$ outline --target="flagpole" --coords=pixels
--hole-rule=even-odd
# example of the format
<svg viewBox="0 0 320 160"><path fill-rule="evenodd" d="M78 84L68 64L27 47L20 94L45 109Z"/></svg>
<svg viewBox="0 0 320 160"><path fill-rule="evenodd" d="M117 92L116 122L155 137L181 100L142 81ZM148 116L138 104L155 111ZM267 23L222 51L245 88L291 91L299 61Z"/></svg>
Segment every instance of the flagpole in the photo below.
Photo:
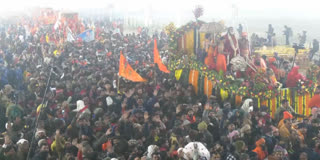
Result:
<svg viewBox="0 0 320 160"><path fill-rule="evenodd" d="M120 75L118 75L117 80L117 92L119 95L120 91L119 87L120 85Z"/></svg>
<svg viewBox="0 0 320 160"><path fill-rule="evenodd" d="M157 85L156 71L156 67L157 63L155 63L153 68L154 74L153 73L154 77L155 85Z"/></svg>

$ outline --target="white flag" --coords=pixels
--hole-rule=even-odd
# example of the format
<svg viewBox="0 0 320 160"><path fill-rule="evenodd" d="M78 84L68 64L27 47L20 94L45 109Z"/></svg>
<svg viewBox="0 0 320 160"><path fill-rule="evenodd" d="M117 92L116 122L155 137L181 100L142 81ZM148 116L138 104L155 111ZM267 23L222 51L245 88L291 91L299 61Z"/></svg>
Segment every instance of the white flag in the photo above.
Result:
<svg viewBox="0 0 320 160"><path fill-rule="evenodd" d="M67 31L67 41L70 42L74 41L75 39L72 34L72 32L68 26Z"/></svg>

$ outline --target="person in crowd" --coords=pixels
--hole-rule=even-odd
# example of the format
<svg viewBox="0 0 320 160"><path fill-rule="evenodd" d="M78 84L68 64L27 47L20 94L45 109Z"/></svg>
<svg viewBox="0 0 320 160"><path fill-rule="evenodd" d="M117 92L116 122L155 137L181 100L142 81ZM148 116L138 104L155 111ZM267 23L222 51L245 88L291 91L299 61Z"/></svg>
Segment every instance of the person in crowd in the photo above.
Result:
<svg viewBox="0 0 320 160"><path fill-rule="evenodd" d="M309 59L312 60L316 52L317 53L319 50L319 41L316 39L314 39L312 45L312 49L310 51L309 55Z"/></svg>
<svg viewBox="0 0 320 160"><path fill-rule="evenodd" d="M267 37L268 43L270 47L274 42L273 43L273 38L275 35L273 26L270 24L268 26Z"/></svg>
<svg viewBox="0 0 320 160"><path fill-rule="evenodd" d="M285 36L286 40L286 45L290 45L290 37L292 37L293 33L292 34L292 29L289 27L285 25L284 27L285 29L283 32Z"/></svg>
<svg viewBox="0 0 320 160"><path fill-rule="evenodd" d="M307 38L307 34L306 36L307 31L303 31L301 36L299 33L299 46L305 47L303 46L305 45Z"/></svg>
<svg viewBox="0 0 320 160"><path fill-rule="evenodd" d="M251 56L248 54L250 53L249 42L247 36L248 38L248 34L246 32L242 32L241 37L241 39L239 41L240 55L247 58L247 57Z"/></svg>
<svg viewBox="0 0 320 160"><path fill-rule="evenodd" d="M243 31L243 27L242 24L239 24L237 31L238 31L239 36L242 35Z"/></svg>
<svg viewBox="0 0 320 160"><path fill-rule="evenodd" d="M233 27L229 27L228 30L227 34L223 37L225 37L224 52L228 53L227 54L226 61L227 59L227 65L228 65L232 58L238 54L239 54L240 50L239 49L239 44L237 39L235 35Z"/></svg>

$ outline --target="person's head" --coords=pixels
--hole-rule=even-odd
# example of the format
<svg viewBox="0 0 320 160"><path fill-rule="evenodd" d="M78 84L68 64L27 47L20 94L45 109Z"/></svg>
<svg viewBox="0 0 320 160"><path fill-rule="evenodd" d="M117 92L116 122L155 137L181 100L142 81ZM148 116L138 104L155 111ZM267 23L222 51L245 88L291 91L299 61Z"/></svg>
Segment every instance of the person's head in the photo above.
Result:
<svg viewBox="0 0 320 160"><path fill-rule="evenodd" d="M154 152L152 155L152 160L161 160L160 153L158 152Z"/></svg>
<svg viewBox="0 0 320 160"><path fill-rule="evenodd" d="M246 39L248 37L248 33L247 32L243 32L241 35L242 38Z"/></svg>
<svg viewBox="0 0 320 160"><path fill-rule="evenodd" d="M265 140L264 138L261 138L257 141L256 141L255 145L256 143L256 147L260 147L264 148L265 146L266 141Z"/></svg>
<svg viewBox="0 0 320 160"><path fill-rule="evenodd" d="M211 157L212 157L211 160L221 160L221 155L218 153L213 153Z"/></svg>
<svg viewBox="0 0 320 160"><path fill-rule="evenodd" d="M29 142L28 141L24 139L20 139L17 143L18 147L19 150L23 152L28 152L29 146Z"/></svg>
<svg viewBox="0 0 320 160"><path fill-rule="evenodd" d="M45 139L41 139L38 143L39 149L40 147L40 152L49 152L49 146L46 140Z"/></svg>
<svg viewBox="0 0 320 160"><path fill-rule="evenodd" d="M140 87L137 91L137 93L141 95L142 93L143 95L143 89L141 88Z"/></svg>
<svg viewBox="0 0 320 160"><path fill-rule="evenodd" d="M229 27L228 29L228 33L233 35L234 34L234 30L233 27Z"/></svg>
<svg viewBox="0 0 320 160"><path fill-rule="evenodd" d="M229 102L225 102L224 104L224 108L229 109L231 108L231 103Z"/></svg>
<svg viewBox="0 0 320 160"><path fill-rule="evenodd" d="M280 146L281 145L276 145L273 150L273 155L277 158L281 160L283 157L284 159L285 153L285 149Z"/></svg>
<svg viewBox="0 0 320 160"><path fill-rule="evenodd" d="M247 151L247 147L244 141L240 140L239 140L235 142L234 145L237 153L238 152L239 153L243 153Z"/></svg>
<svg viewBox="0 0 320 160"><path fill-rule="evenodd" d="M194 115L194 111L191 109L189 109L187 114L188 114L189 117L192 117Z"/></svg>
<svg viewBox="0 0 320 160"><path fill-rule="evenodd" d="M232 123L230 123L227 128L228 128L228 131L231 132L235 129L235 125Z"/></svg>
<svg viewBox="0 0 320 160"><path fill-rule="evenodd" d="M305 123L302 123L298 124L298 129L301 133L305 135L307 132L307 125Z"/></svg>
<svg viewBox="0 0 320 160"><path fill-rule="evenodd" d="M283 107L288 107L289 105L289 101L285 99L284 100L283 99L281 103Z"/></svg>
<svg viewBox="0 0 320 160"><path fill-rule="evenodd" d="M292 120L290 119L285 119L284 122L285 127L289 129L292 127Z"/></svg>
<svg viewBox="0 0 320 160"><path fill-rule="evenodd" d="M306 152L302 152L301 154L300 152L299 159L300 160L308 160L308 154Z"/></svg>

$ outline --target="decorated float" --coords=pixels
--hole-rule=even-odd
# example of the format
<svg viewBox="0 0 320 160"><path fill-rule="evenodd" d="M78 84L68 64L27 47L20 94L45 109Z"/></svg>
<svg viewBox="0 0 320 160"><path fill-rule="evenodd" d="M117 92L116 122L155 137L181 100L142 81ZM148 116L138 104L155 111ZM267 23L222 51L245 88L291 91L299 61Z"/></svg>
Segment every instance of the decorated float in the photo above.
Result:
<svg viewBox="0 0 320 160"><path fill-rule="evenodd" d="M271 85L263 78L269 76L266 71L256 70L255 74L250 78L245 80L236 78L228 72L225 73L221 71L219 72L213 69L209 69L203 62L199 61L199 50L204 49L204 43L207 33L209 33L214 41L221 36L221 33L226 30L222 22L216 23L217 22L206 23L197 19L202 15L203 11L201 7L197 7L194 12L197 21L190 22L183 26L177 29L172 22L165 29L170 39L169 47L170 47L172 53L168 67L174 75L177 80L187 84L193 85L195 93L199 96L203 95L209 97L215 92L221 99L223 101L228 99L233 101L236 106L240 106L241 99L249 98L253 98L259 107L262 106L267 106L270 110L272 116L274 116L277 108L281 106L281 101L285 99L289 100L291 106L295 109L297 113L308 116L311 112L311 108L308 108L308 104L313 95L316 86L317 78L320 74L320 68L317 66L311 66L307 68L307 77L309 81L297 83L296 87L292 88L283 88L279 85ZM275 46L272 50L269 48L260 48L255 50L255 53L260 53L271 57L275 51L282 57L292 57L296 54L294 48ZM245 63L244 67L246 71L253 66L244 62L241 58L237 57L235 64L241 65ZM297 55L298 59L308 52L309 50L303 49L298 51Z"/></svg>

